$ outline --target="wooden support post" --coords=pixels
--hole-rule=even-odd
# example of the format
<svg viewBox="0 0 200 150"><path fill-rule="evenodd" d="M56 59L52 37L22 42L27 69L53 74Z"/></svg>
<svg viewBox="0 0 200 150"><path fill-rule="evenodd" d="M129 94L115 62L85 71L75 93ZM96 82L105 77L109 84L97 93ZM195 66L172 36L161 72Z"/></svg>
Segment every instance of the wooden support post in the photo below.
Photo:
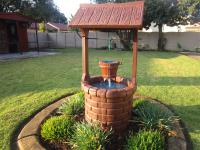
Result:
<svg viewBox="0 0 200 150"><path fill-rule="evenodd" d="M88 37L87 39L88 34L88 30L84 29L81 29L82 37L82 81L86 81L89 79L89 75L88 60Z"/></svg>
<svg viewBox="0 0 200 150"><path fill-rule="evenodd" d="M133 52L133 57L132 72L132 81L134 86L137 86L136 75L137 77L137 53L138 39L138 30L136 29L134 29L133 46L132 44Z"/></svg>

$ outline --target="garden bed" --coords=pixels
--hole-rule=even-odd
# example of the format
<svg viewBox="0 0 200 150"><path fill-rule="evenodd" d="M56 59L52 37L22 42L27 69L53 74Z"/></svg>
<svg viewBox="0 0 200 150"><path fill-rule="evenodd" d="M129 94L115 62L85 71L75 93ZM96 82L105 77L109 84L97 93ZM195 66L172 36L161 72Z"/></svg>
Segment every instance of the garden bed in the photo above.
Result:
<svg viewBox="0 0 200 150"><path fill-rule="evenodd" d="M157 101L151 99L135 100L133 105L132 118L128 121L130 122L127 130L122 134L117 134L111 129L108 131L102 131L100 126L97 124L88 124L84 119L84 97L83 93L79 93L69 98L69 100L62 100L62 105L55 111L52 110L52 113L41 122L37 129L38 137L35 141L40 147L39 149L43 148L46 149L61 149L65 150L82 149L110 149L108 150L123 149L129 150L136 149L144 149L146 148L162 150L162 149L185 150L187 149L186 139L184 135L181 127L179 123L179 118L172 113L166 106Z"/></svg>

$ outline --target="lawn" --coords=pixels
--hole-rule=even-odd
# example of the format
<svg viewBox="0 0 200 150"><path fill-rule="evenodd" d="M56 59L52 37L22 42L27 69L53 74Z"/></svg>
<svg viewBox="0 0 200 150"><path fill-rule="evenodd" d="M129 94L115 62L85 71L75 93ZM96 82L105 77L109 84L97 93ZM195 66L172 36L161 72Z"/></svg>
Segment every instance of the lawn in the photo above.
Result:
<svg viewBox="0 0 200 150"><path fill-rule="evenodd" d="M0 63L0 111L1 109L0 116L0 149L10 149L11 142L11 138L14 132L19 126L20 123L36 111L54 100L54 99L71 92L75 91L80 88L81 70L81 49L63 49L61 55L49 56L38 58L19 60ZM137 93L158 99L169 105L178 113L185 123L191 136L195 149L200 149L200 66L200 61L190 58L186 56L168 52L139 52L138 65L138 86ZM125 51L114 51L90 50L90 73L93 75L100 74L100 70L98 66L98 61L102 59L111 59L123 61L123 63L119 68L118 74L129 77L131 76L132 53Z"/></svg>

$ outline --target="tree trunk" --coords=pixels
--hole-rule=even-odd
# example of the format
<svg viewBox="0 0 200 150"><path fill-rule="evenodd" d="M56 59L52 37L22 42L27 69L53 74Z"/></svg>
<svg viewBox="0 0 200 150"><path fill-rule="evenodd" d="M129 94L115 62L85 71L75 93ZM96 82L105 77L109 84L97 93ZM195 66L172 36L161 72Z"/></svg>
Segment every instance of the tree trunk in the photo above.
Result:
<svg viewBox="0 0 200 150"><path fill-rule="evenodd" d="M133 38L132 35L133 35L132 32L134 31L130 30L128 30L124 31L120 30L115 33L119 36L120 39L120 43L121 42L124 48L124 50L131 50L132 49L131 46L131 42Z"/></svg>
<svg viewBox="0 0 200 150"><path fill-rule="evenodd" d="M159 35L158 40L158 50L162 50L163 48L163 43L162 45L163 38L163 34L162 29L163 25L161 24L158 25L159 33L158 37Z"/></svg>

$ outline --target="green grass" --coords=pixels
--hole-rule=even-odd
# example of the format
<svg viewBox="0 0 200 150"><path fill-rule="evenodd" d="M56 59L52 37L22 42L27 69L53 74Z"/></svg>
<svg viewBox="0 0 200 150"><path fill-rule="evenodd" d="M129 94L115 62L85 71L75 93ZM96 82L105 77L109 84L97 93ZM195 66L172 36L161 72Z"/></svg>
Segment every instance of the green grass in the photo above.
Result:
<svg viewBox="0 0 200 150"><path fill-rule="evenodd" d="M91 125L87 123L83 122L79 122L75 124L75 130L73 136L72 134L72 139L69 140L70 146L71 144L72 149L77 150L105 150L106 145L109 143L109 137L112 133L112 131L102 131L100 127L100 125L96 124Z"/></svg>
<svg viewBox="0 0 200 150"><path fill-rule="evenodd" d="M79 93L78 93L72 96L66 101L58 108L58 113L59 113L69 116L73 116L78 115L82 113L83 113L84 109L84 94L85 93L81 92Z"/></svg>
<svg viewBox="0 0 200 150"><path fill-rule="evenodd" d="M81 70L81 49L66 49L62 55L49 56L38 58L18 60L7 62L1 62L0 65L0 123L1 126L0 131L0 149L9 149L11 136L20 123L21 122L32 114L37 110L51 102L56 98L73 90L68 88L80 88ZM178 113L185 123L189 131L196 149L200 149L200 67L200 61L188 57L183 55L179 55L175 53L163 52L139 52L138 63L138 86L137 93L159 99L163 102L169 105ZM90 73L93 75L100 74L100 70L98 66L98 60L109 58L122 61L123 63L119 68L118 74L123 76L130 77L131 75L132 53L124 51L112 51L90 50L89 63L90 61Z"/></svg>
<svg viewBox="0 0 200 150"><path fill-rule="evenodd" d="M134 113L135 113L137 117L135 117L139 124L146 129L156 129L165 133L169 133L172 129L172 124L174 119L175 119L171 112L168 111L160 107L161 106L157 104L149 101L147 100L145 100L141 101L141 99L138 103L136 100L136 104L137 103L134 108Z"/></svg>
<svg viewBox="0 0 200 150"><path fill-rule="evenodd" d="M137 133L132 133L128 136L126 146L125 144L125 149L128 150L164 150L164 137L161 132L160 132L156 130L151 130L151 129L149 130L141 130Z"/></svg>
<svg viewBox="0 0 200 150"><path fill-rule="evenodd" d="M51 142L67 142L68 139L70 139L73 133L73 128L75 121L71 118L64 115L60 115L62 116L55 116L48 119L42 124L41 129L41 137L45 140Z"/></svg>

